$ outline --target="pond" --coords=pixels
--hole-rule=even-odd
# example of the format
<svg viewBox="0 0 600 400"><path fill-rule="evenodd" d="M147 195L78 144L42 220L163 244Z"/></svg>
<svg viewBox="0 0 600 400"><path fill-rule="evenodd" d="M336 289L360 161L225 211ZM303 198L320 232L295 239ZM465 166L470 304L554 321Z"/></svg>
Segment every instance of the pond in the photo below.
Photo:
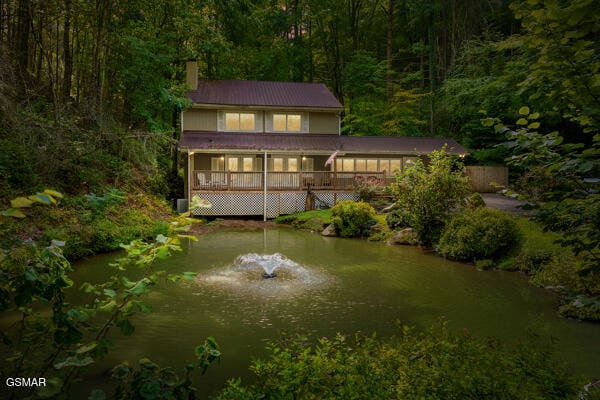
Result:
<svg viewBox="0 0 600 400"><path fill-rule="evenodd" d="M186 362L193 359L193 348L208 336L216 337L223 354L222 364L210 366L208 374L195 382L203 395L220 388L227 378L240 376L245 382L252 377L248 369L252 357L265 356L266 342L290 333L332 337L335 333L376 332L379 337L389 337L397 332L397 321L424 329L436 323L441 318L448 319L451 329L465 329L477 337L494 336L509 344L526 338L530 330L557 339L557 356L571 363L575 372L600 377L600 325L560 319L556 313L556 296L530 285L523 274L495 271L478 272L473 266L449 261L413 247L395 246L350 239L331 238L285 228L248 231L219 231L201 236L199 241L186 243L183 252L161 262L160 268L173 272L195 271L199 274L195 280L164 284L154 289L148 299L155 313L135 316L136 333L127 338L115 329L111 334L115 344L108 357L86 377L86 388L105 386L107 369L123 360L136 361L144 356L164 366L170 365L180 372ZM96 257L76 265L76 272L72 275L76 282L98 281L111 274L107 264L114 255ZM275 278L267 279L262 275L275 266Z"/></svg>

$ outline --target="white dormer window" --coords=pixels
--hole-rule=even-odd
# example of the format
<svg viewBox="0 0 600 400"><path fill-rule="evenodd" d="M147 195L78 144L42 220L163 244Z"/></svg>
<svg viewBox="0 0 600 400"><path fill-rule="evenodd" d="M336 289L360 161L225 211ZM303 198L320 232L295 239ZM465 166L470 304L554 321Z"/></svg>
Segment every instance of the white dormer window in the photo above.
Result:
<svg viewBox="0 0 600 400"><path fill-rule="evenodd" d="M265 127L267 132L279 132L302 133L308 133L308 115L304 113L284 113L274 112L272 113L268 113L266 117L266 125Z"/></svg>
<svg viewBox="0 0 600 400"><path fill-rule="evenodd" d="M256 126L257 118L256 113L240 112L219 112L219 131L243 132L247 132L256 131Z"/></svg>

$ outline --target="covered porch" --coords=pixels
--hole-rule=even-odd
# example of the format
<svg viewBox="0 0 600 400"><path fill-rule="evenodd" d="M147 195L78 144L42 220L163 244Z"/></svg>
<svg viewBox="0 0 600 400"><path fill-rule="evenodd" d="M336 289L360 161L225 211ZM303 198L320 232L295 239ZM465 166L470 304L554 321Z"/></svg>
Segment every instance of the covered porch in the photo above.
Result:
<svg viewBox="0 0 600 400"><path fill-rule="evenodd" d="M193 192L220 191L254 191L264 189L271 191L305 191L309 190L344 191L351 191L358 185L362 183L369 183L383 186L387 186L394 181L394 176L387 172L369 171L340 172L334 171L266 171L242 172L203 170L193 170L191 186Z"/></svg>
<svg viewBox="0 0 600 400"><path fill-rule="evenodd" d="M365 183L385 187L395 180L395 172L420 159L425 161L429 152L447 146L447 151L462 156L466 151L452 140L442 138L357 137L331 135L305 134L230 133L224 132L184 131L180 144L180 150L185 151L185 191L187 202L196 195L212 203L212 208L198 208L192 211L197 215L262 215L265 219L301 211L314 207L319 208L330 207L339 201L347 199L357 200L356 189Z"/></svg>

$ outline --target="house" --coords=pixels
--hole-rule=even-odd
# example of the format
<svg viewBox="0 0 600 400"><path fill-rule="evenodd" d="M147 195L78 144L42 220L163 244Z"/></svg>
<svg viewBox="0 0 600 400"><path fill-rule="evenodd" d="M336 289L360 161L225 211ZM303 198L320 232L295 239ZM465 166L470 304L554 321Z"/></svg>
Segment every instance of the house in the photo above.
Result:
<svg viewBox="0 0 600 400"><path fill-rule="evenodd" d="M341 136L340 131L340 116L344 108L325 85L317 83L247 81L224 80L214 81L198 81L197 63L187 62L187 77L188 95L193 104L182 113L179 149L187 155L184 168L186 172L185 191L188 200L197 195L211 203L213 207L193 209L195 215L260 215L269 218L305 210L309 191L317 206L331 206L342 199L356 199L354 188L357 182L368 181L388 184L394 180L394 172L437 149L447 145L447 151L461 155L467 151L451 138Z"/></svg>

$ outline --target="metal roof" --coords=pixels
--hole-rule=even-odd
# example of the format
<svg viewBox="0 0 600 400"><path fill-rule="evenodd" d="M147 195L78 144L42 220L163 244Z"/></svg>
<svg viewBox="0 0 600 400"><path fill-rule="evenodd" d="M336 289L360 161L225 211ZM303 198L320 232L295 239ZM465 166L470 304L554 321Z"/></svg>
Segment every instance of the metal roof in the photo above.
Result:
<svg viewBox="0 0 600 400"><path fill-rule="evenodd" d="M324 84L318 83L289 82L256 81L234 80L206 80L198 82L197 89L188 93L188 97L196 104L275 107L329 108L342 111L343 107L340 103Z"/></svg>
<svg viewBox="0 0 600 400"><path fill-rule="evenodd" d="M179 144L180 149L189 150L226 150L271 151L330 152L338 150L343 153L361 153L384 154L413 155L424 155L440 149L446 144L446 151L452 154L463 155L468 154L467 150L451 138L425 137L344 136L320 134L297 134L249 133L240 133L205 131L184 131Z"/></svg>

